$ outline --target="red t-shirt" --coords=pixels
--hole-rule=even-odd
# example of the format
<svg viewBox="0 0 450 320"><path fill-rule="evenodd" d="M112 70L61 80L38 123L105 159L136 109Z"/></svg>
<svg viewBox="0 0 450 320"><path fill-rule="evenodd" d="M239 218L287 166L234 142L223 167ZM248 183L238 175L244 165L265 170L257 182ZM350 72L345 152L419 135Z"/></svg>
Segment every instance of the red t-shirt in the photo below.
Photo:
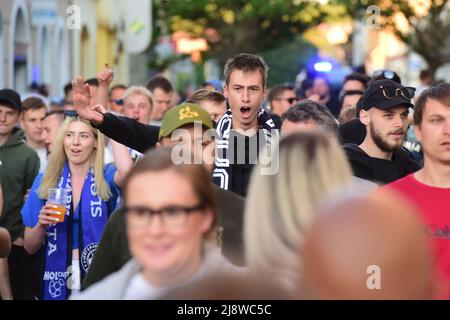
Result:
<svg viewBox="0 0 450 320"><path fill-rule="evenodd" d="M436 264L439 270L440 275L443 276L447 283L445 286L447 293L445 295L450 299L450 188L439 188L426 185L418 181L413 174L409 175L390 184L386 185L387 188L391 188L397 191L410 201L414 205L418 208L426 225L425 228L425 233L430 237L434 256L436 260Z"/></svg>

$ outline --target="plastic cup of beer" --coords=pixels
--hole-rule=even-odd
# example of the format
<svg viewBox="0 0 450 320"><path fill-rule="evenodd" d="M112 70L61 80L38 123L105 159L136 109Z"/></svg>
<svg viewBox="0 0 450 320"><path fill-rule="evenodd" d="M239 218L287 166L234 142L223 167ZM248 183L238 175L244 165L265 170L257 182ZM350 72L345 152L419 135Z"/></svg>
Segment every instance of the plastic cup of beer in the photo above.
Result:
<svg viewBox="0 0 450 320"><path fill-rule="evenodd" d="M50 214L50 216L58 219L58 222L64 222L66 210L66 206L68 195L68 189L60 188L51 188L49 189L48 190L48 194L47 203L51 205L52 205L52 210L56 211L60 214Z"/></svg>

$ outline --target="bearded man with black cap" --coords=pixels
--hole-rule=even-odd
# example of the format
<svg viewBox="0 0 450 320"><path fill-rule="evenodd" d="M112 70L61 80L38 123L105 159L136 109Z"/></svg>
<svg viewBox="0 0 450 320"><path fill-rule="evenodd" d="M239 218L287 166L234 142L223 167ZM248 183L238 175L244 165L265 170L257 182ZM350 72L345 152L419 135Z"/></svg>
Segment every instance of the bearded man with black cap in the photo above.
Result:
<svg viewBox="0 0 450 320"><path fill-rule="evenodd" d="M413 107L411 100L414 95L415 87L405 87L394 81L385 79L371 82L361 99L360 121L365 125L367 132L365 139L359 146L355 144L345 144L344 148L352 167L353 173L356 177L382 184L390 183L420 169L420 167L402 147L408 126L408 109Z"/></svg>

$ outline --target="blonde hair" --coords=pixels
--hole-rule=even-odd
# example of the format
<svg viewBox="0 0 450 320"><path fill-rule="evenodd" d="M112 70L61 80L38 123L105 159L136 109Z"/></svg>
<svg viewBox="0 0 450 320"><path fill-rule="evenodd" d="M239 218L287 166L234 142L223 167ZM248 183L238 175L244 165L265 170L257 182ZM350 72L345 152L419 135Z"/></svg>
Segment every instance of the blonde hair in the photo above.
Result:
<svg viewBox="0 0 450 320"><path fill-rule="evenodd" d="M301 267L301 247L305 230L314 218L318 207L330 196L341 188L350 185L352 181L352 173L345 155L335 138L328 134L322 132L312 133L301 132L292 134L282 139L278 147L279 155L279 172L273 175L260 175L260 164L254 168L251 179L245 214L244 235L246 255L246 260L250 269L254 272L272 276L276 284L287 290L294 290L300 281Z"/></svg>
<svg viewBox="0 0 450 320"><path fill-rule="evenodd" d="M146 87L142 86L131 86L125 91L123 99L125 101L131 96L138 95L142 95L148 98L148 99L150 103L150 108L153 109L153 96L152 94Z"/></svg>
<svg viewBox="0 0 450 320"><path fill-rule="evenodd" d="M97 145L91 157L91 163L95 176L95 182L97 193L104 202L109 199L111 195L111 192L108 185L105 180L103 172L104 164L104 151L105 147L104 136L97 129L93 128L89 122L76 117L70 117L64 121L57 134L52 152L49 157L40 186L38 190L39 197L43 199L47 199L47 190L50 188L54 188L57 184L67 158L64 148L64 137L71 123L77 121L85 123L92 131L97 142Z"/></svg>

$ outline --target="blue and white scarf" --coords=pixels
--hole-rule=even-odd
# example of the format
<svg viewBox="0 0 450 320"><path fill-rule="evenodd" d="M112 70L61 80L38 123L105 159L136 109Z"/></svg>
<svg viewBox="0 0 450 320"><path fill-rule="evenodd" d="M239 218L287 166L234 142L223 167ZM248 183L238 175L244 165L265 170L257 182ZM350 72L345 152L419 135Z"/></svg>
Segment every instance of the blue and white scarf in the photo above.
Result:
<svg viewBox="0 0 450 320"><path fill-rule="evenodd" d="M222 189L230 190L232 185L232 166L230 162L231 161L229 152L230 134L232 130L232 113L229 109L219 120L216 131L219 137L217 141L217 150L214 170L213 171L213 182ZM259 129L263 130L265 142L268 147L270 147L272 140L272 136L273 130L278 130L278 129L270 115L261 107L258 116Z"/></svg>
<svg viewBox="0 0 450 320"><path fill-rule="evenodd" d="M73 215L74 211L72 199L72 191L70 171L68 163L66 162L59 180L58 187L69 189L69 194L66 206L66 218L64 222L60 222L54 225L50 225L47 230L45 249L45 270L43 280L43 298L46 300L64 300L68 298L71 288L71 274L73 277L72 264L72 255L73 243L72 239L73 225ZM90 265L108 217L107 203L100 198L97 194L93 169L91 168L86 177L83 187L79 204L80 208L79 226L79 247L81 254L79 261L81 266L81 279L83 279Z"/></svg>

